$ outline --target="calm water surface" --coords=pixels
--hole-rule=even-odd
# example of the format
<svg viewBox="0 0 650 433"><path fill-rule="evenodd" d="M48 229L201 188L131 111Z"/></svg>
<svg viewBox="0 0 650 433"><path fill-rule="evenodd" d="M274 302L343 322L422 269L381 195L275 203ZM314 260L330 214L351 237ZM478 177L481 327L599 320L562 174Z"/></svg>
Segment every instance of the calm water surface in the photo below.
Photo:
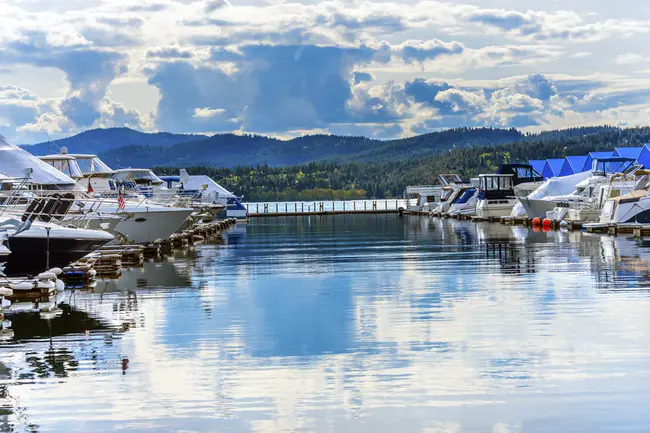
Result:
<svg viewBox="0 0 650 433"><path fill-rule="evenodd" d="M10 317L15 336L0 346L0 431L123 432L587 432L650 431L650 245L630 239L563 232L535 232L517 227L388 215L268 219L241 225L224 235L224 243L205 244L188 253L136 270L127 270L119 281L100 281L94 291L67 291L62 295L64 315L49 321L28 313Z"/></svg>

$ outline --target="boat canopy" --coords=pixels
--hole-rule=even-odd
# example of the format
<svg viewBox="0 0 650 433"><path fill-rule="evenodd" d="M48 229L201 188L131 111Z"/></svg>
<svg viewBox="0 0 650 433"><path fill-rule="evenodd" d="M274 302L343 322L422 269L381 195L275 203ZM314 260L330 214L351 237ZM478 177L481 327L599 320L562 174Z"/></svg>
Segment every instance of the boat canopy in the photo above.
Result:
<svg viewBox="0 0 650 433"><path fill-rule="evenodd" d="M584 166L582 171L591 171L593 168L593 159L601 158L610 157L614 156L614 152L610 151L603 151L599 152L592 152L587 155L587 159Z"/></svg>
<svg viewBox="0 0 650 433"><path fill-rule="evenodd" d="M89 154L69 154L77 160L77 163L81 170L84 175L107 174L114 174L113 170L99 158L95 155Z"/></svg>
<svg viewBox="0 0 650 433"><path fill-rule="evenodd" d="M515 184L527 182L532 182L542 180L542 175L534 169L531 164L523 163L508 163L506 164L501 164L497 170L496 174L505 174L503 175L512 174L515 179Z"/></svg>
<svg viewBox="0 0 650 433"><path fill-rule="evenodd" d="M148 169L121 169L114 172L113 179L120 181L133 181L137 184L144 183L150 183L153 185L162 185L163 181L150 170Z"/></svg>
<svg viewBox="0 0 650 433"><path fill-rule="evenodd" d="M76 186L76 182L71 178L50 165L34 156L27 151L19 147L9 143L0 135L0 173L10 178L26 178L25 169L33 170L29 176L32 182L39 185L58 186Z"/></svg>
<svg viewBox="0 0 650 433"><path fill-rule="evenodd" d="M476 193L477 189L475 188L467 188L455 202L454 204L464 204L468 202Z"/></svg>
<svg viewBox="0 0 650 433"><path fill-rule="evenodd" d="M636 160L635 158L619 157L615 157L612 156L608 157L602 157L594 158L592 162L592 173L600 173L604 174L609 173L622 173L627 171L635 164Z"/></svg>

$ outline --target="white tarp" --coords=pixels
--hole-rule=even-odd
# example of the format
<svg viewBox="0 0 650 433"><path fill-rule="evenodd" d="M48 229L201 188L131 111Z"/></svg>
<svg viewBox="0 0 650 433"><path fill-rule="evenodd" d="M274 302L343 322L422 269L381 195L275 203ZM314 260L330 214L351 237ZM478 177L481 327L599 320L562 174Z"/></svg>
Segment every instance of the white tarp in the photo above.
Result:
<svg viewBox="0 0 650 433"><path fill-rule="evenodd" d="M554 177L549 179L540 185L537 189L527 196L528 199L538 200L555 199L572 194L576 189L576 185L592 176L592 171L586 171L562 177ZM526 215L526 212L522 204L519 201L514 207L511 213L511 216L516 217L521 217Z"/></svg>
<svg viewBox="0 0 650 433"><path fill-rule="evenodd" d="M206 191L206 193L218 194L219 198L224 198L235 197L235 195L228 191L217 183L212 180L209 176L203 175L189 175L185 169L180 169L180 181L183 185L183 190L200 191Z"/></svg>
<svg viewBox="0 0 650 433"><path fill-rule="evenodd" d="M25 178L25 169L32 168L31 178L33 183L44 185L76 185L75 181L69 177L48 164L42 161L25 150L17 146L10 144L0 135L0 174L4 175L11 178Z"/></svg>

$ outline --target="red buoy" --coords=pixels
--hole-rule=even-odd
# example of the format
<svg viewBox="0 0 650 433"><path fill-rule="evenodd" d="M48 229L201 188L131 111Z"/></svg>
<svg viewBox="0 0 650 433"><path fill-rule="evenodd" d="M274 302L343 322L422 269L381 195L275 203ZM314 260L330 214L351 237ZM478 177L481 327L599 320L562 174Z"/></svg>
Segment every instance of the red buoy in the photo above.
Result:
<svg viewBox="0 0 650 433"><path fill-rule="evenodd" d="M535 226L540 226L542 223L541 219L539 217L535 217L532 221L532 225Z"/></svg>
<svg viewBox="0 0 650 433"><path fill-rule="evenodd" d="M542 222L542 226L545 228L550 228L552 223L552 222L549 218L545 218Z"/></svg>

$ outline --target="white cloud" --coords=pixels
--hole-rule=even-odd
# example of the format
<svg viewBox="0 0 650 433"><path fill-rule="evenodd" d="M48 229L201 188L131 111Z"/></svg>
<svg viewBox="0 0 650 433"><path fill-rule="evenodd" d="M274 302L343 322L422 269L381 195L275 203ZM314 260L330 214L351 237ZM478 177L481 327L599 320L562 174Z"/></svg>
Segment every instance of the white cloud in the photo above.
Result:
<svg viewBox="0 0 650 433"><path fill-rule="evenodd" d="M619 55L615 58L615 62L620 65L629 65L641 63L648 61L648 57L643 56L635 53L628 53Z"/></svg>

